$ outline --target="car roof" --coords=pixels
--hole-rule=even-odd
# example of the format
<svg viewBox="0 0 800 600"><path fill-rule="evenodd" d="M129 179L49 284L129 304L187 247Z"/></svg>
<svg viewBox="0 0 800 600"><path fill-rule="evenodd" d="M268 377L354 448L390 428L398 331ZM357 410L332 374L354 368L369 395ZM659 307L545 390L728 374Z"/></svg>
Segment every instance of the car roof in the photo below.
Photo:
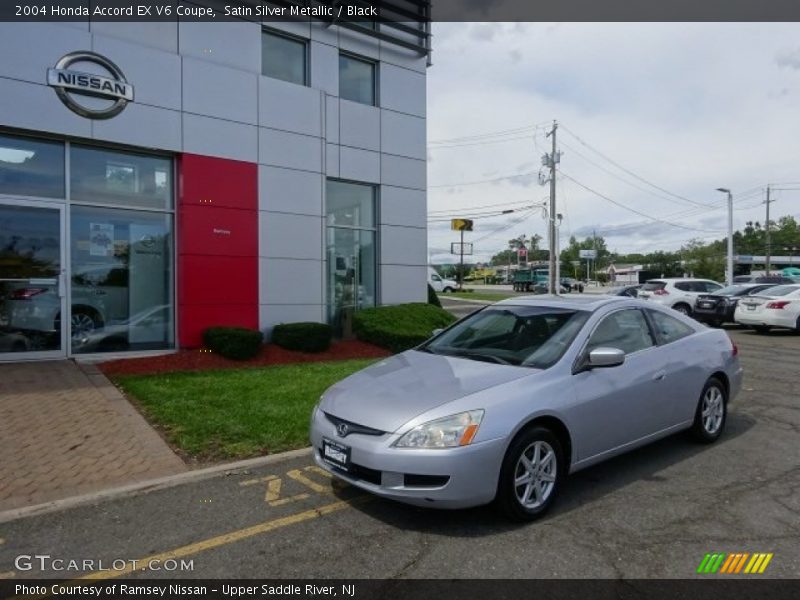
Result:
<svg viewBox="0 0 800 600"><path fill-rule="evenodd" d="M617 296L595 295L567 296L546 294L540 295L519 296L503 300L496 303L497 306L550 306L556 308L570 308L582 310L589 310L593 311L605 305L615 303L636 302L634 299Z"/></svg>
<svg viewBox="0 0 800 600"><path fill-rule="evenodd" d="M681 277L662 277L660 278L655 278L649 279L645 282L668 282L691 281L700 281L718 283L712 280L703 278Z"/></svg>

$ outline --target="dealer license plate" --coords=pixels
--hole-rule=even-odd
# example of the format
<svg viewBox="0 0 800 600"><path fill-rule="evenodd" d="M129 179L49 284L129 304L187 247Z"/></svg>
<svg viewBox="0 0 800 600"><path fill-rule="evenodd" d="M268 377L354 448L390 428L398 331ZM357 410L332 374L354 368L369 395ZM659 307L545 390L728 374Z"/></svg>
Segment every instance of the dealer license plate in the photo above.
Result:
<svg viewBox="0 0 800 600"><path fill-rule="evenodd" d="M345 470L349 470L350 462L350 447L344 445L324 438L322 442L322 457L324 461L333 466Z"/></svg>
<svg viewBox="0 0 800 600"><path fill-rule="evenodd" d="M748 304L747 306L747 310L749 311L753 311L756 309L756 305L752 304Z"/></svg>
<svg viewBox="0 0 800 600"><path fill-rule="evenodd" d="M700 307L705 308L709 308L713 307L713 303L709 302L700 302L699 305Z"/></svg>

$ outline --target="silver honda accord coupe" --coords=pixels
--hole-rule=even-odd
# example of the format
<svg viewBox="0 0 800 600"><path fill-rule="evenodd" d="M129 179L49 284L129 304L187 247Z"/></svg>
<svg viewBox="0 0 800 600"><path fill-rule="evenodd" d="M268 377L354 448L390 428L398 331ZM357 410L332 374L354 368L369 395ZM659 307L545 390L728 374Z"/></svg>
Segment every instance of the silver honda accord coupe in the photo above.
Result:
<svg viewBox="0 0 800 600"><path fill-rule="evenodd" d="M324 393L311 418L311 437L316 463L338 478L381 496L420 506L459 508L495 502L510 519L531 520L543 514L552 504L566 475L676 432L688 429L699 442L715 442L725 427L728 403L740 390L742 374L735 345L724 331L709 328L671 309L624 297L577 297L539 296L510 299L485 307L435 335L421 346L381 361L335 384Z"/></svg>

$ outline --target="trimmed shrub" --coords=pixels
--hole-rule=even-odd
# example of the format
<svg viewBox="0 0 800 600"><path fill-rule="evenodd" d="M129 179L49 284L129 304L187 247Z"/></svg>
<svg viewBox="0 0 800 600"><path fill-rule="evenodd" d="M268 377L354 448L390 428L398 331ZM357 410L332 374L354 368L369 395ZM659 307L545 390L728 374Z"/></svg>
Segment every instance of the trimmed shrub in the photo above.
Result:
<svg viewBox="0 0 800 600"><path fill-rule="evenodd" d="M239 327L210 327L203 332L203 340L205 345L214 352L226 358L237 360L246 360L254 357L258 354L263 342L263 337L261 331Z"/></svg>
<svg viewBox="0 0 800 600"><path fill-rule="evenodd" d="M429 283L427 286L428 292L428 304L436 306L442 308L441 303L435 291Z"/></svg>
<svg viewBox="0 0 800 600"><path fill-rule="evenodd" d="M304 352L320 352L329 349L333 334L331 325L315 322L298 322L296 323L280 324L275 326L272 332L271 341L277 345L286 349Z"/></svg>
<svg viewBox="0 0 800 600"><path fill-rule="evenodd" d="M353 324L354 331L358 339L386 348L396 353L415 347L430 338L434 329L446 327L455 321L455 317L441 308L424 303L405 304L364 309L355 314Z"/></svg>

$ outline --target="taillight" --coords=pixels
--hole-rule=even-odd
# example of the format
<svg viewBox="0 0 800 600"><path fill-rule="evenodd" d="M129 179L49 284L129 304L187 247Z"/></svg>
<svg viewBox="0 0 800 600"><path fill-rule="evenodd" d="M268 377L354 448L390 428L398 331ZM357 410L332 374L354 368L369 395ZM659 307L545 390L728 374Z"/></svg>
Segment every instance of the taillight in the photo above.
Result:
<svg viewBox="0 0 800 600"><path fill-rule="evenodd" d="M732 356L738 356L739 351L738 347L735 342L731 339L732 349Z"/></svg>
<svg viewBox="0 0 800 600"><path fill-rule="evenodd" d="M783 309L786 305L790 304L790 301L774 301L767 303L766 308L769 309Z"/></svg>
<svg viewBox="0 0 800 600"><path fill-rule="evenodd" d="M48 290L45 288L23 288L15 290L10 297L15 300L29 300L35 296L42 293L46 292Z"/></svg>
<svg viewBox="0 0 800 600"><path fill-rule="evenodd" d="M667 290L663 289L658 289L653 292L654 295L662 296L669 295L669 293Z"/></svg>

